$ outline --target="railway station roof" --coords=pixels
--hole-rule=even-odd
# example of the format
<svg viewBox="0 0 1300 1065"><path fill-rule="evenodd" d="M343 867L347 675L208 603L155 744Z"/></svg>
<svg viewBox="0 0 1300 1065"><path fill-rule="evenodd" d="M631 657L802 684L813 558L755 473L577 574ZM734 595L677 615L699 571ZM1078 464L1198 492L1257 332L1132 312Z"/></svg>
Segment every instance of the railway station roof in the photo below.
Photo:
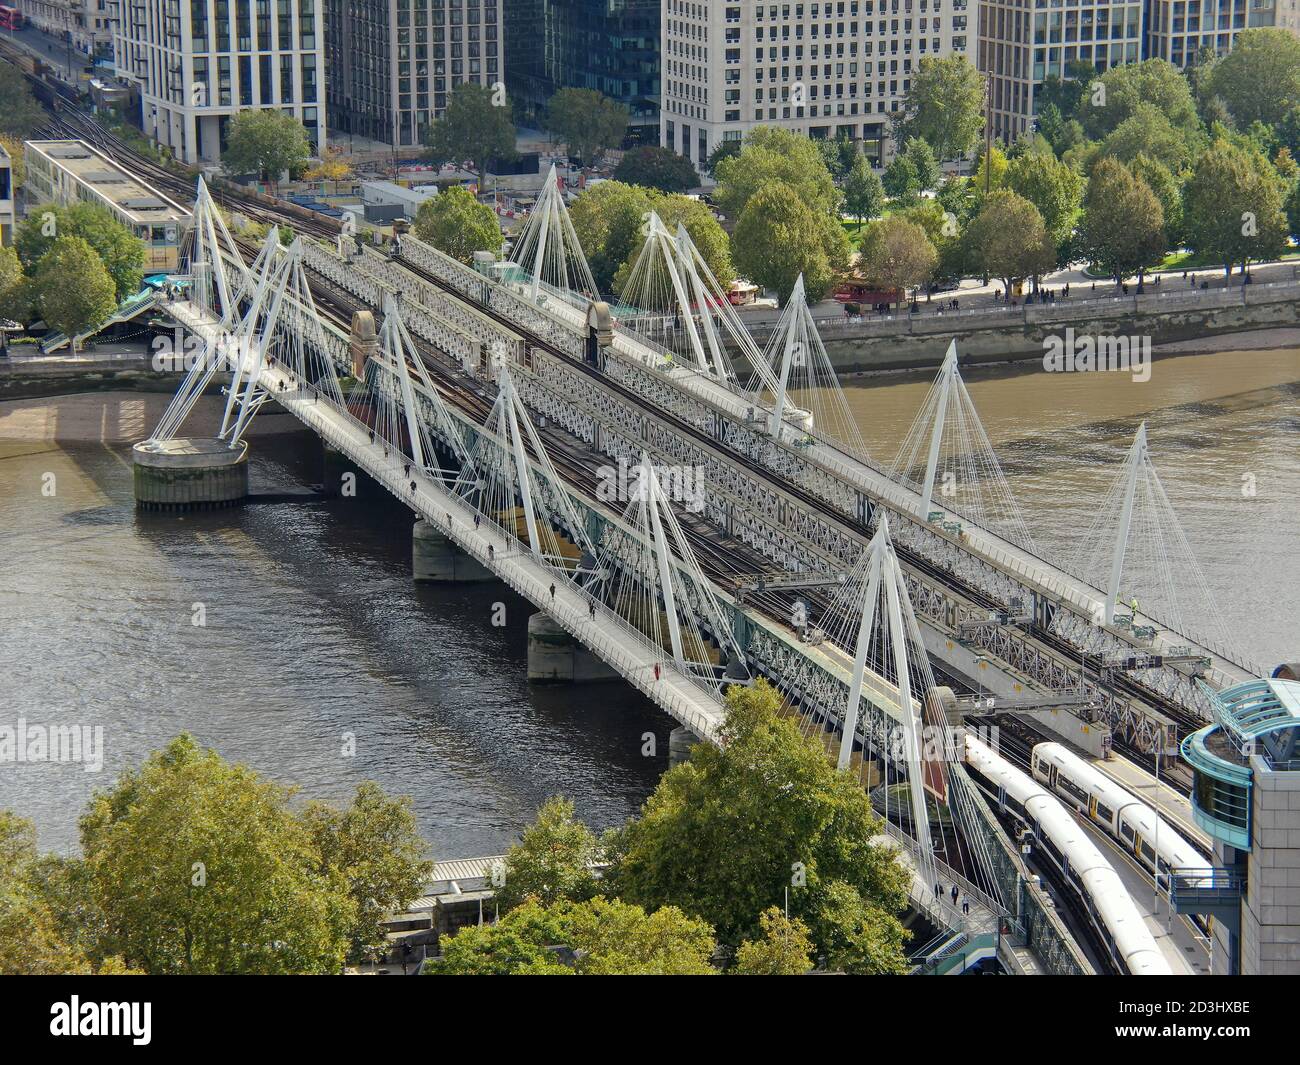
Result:
<svg viewBox="0 0 1300 1065"><path fill-rule="evenodd" d="M183 227L190 222L191 212L155 189L86 142L73 139L56 140L28 140L25 148L44 158L52 166L68 174L95 198L138 225L178 224Z"/></svg>
<svg viewBox="0 0 1300 1065"><path fill-rule="evenodd" d="M1214 700L1216 714L1220 722L1239 742L1243 743L1280 731L1300 727L1300 681L1272 679L1247 681L1217 693Z"/></svg>

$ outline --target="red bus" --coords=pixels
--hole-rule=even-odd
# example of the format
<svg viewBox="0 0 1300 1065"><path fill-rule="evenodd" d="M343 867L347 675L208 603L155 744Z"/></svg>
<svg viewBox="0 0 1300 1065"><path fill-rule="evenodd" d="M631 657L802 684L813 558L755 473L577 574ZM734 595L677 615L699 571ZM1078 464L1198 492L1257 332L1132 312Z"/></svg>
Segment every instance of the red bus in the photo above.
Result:
<svg viewBox="0 0 1300 1065"><path fill-rule="evenodd" d="M25 20L20 10L15 7L0 5L0 30L15 30L23 28Z"/></svg>

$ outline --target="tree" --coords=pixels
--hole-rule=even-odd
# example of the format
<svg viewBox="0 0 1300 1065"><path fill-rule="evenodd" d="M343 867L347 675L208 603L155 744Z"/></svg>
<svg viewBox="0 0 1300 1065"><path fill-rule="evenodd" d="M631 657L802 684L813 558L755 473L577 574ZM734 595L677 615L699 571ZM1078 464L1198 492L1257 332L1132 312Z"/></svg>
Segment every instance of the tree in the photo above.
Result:
<svg viewBox="0 0 1300 1065"><path fill-rule="evenodd" d="M355 180L355 172L350 161L336 156L332 156L309 168L303 174L304 180L328 182L334 184L336 193L338 183Z"/></svg>
<svg viewBox="0 0 1300 1065"><path fill-rule="evenodd" d="M915 175L918 189L923 192L931 190L937 186L941 177L941 169L933 151L928 143L921 137L910 137L905 144L903 155L908 161Z"/></svg>
<svg viewBox="0 0 1300 1065"><path fill-rule="evenodd" d="M700 185L700 176L688 159L666 148L658 146L642 146L626 153L613 174L614 179L625 183L651 187L667 193L684 193Z"/></svg>
<svg viewBox="0 0 1300 1065"><path fill-rule="evenodd" d="M1004 187L1009 163L1008 157L995 143L988 150L981 152L969 184L975 200L977 210L985 195Z"/></svg>
<svg viewBox="0 0 1300 1065"><path fill-rule="evenodd" d="M97 794L79 825L92 899L105 918L105 949L152 974L339 973L357 914L343 874L333 868L324 873L309 830L289 809L289 794L241 765L230 765L183 734L149 758L139 770L124 772L113 789Z"/></svg>
<svg viewBox="0 0 1300 1065"><path fill-rule="evenodd" d="M1290 192L1284 204L1284 209L1289 231L1293 238L1300 240L1300 184L1297 184Z"/></svg>
<svg viewBox="0 0 1300 1065"><path fill-rule="evenodd" d="M552 96L547 106L547 129L566 144L569 154L578 158L585 167L596 163L605 150L619 146L626 135L629 113L626 105L610 99L595 90L578 88L562 88Z"/></svg>
<svg viewBox="0 0 1300 1065"><path fill-rule="evenodd" d="M1141 153L1159 161L1174 173L1183 171L1194 152L1202 147L1204 139L1201 133L1177 129L1162 111L1149 104L1139 104L1130 116L1113 129L1102 143L1101 155L1114 157L1128 164Z"/></svg>
<svg viewBox="0 0 1300 1065"><path fill-rule="evenodd" d="M1139 63L1114 66L1103 73L1090 86L1076 113L1089 137L1103 139L1143 106L1154 108L1167 118L1172 127L1186 131L1193 131L1199 126L1199 121L1188 83L1179 69L1164 59L1154 58Z"/></svg>
<svg viewBox="0 0 1300 1065"><path fill-rule="evenodd" d="M855 218L859 231L864 220L868 220L880 214L885 204L885 192L881 180L874 172L864 155L858 154L843 183L844 208Z"/></svg>
<svg viewBox="0 0 1300 1065"><path fill-rule="evenodd" d="M755 284L775 291L782 303L788 298L798 277L802 274L809 303L818 301L830 290L836 272L848 264L847 238L837 219L815 213L792 187L780 181L771 181L750 198L737 223L732 242L733 257L738 271Z"/></svg>
<svg viewBox="0 0 1300 1065"><path fill-rule="evenodd" d="M1161 204L1167 248L1180 248L1184 240L1182 184L1178 177L1159 161L1141 153L1130 163L1130 169L1136 177L1145 182Z"/></svg>
<svg viewBox="0 0 1300 1065"><path fill-rule="evenodd" d="M320 857L318 872L323 879L336 872L343 874L356 914L349 935L351 957L358 958L386 941L382 922L387 913L401 913L421 893L432 873L432 862L426 858L427 847L419 837L409 797L389 798L376 783L365 781L358 785L350 806L342 810L320 801L310 803L301 815Z"/></svg>
<svg viewBox="0 0 1300 1065"><path fill-rule="evenodd" d="M118 221L105 206L89 202L79 202L69 207L46 205L32 212L18 228L15 237L15 246L28 272L32 273L59 236L77 236L85 240L94 250L113 279L116 299L120 301L139 292L143 276L144 250L143 242Z"/></svg>
<svg viewBox="0 0 1300 1065"><path fill-rule="evenodd" d="M739 154L742 149L743 143L740 139L725 139L716 145L706 160L704 168L710 175L715 175L718 164L725 159L732 158Z"/></svg>
<svg viewBox="0 0 1300 1065"><path fill-rule="evenodd" d="M1223 99L1240 129L1258 119L1272 126L1280 123L1289 111L1300 104L1300 42L1289 30L1270 27L1244 29L1237 34L1231 51L1216 62L1210 80L1212 92Z"/></svg>
<svg viewBox="0 0 1300 1065"><path fill-rule="evenodd" d="M480 192L484 188L487 164L493 159L512 159L515 155L515 128L511 120L508 101L494 89L471 82L462 82L452 90L443 116L427 125L422 135L426 159L438 165L449 163L460 165L468 162L476 175Z"/></svg>
<svg viewBox="0 0 1300 1065"><path fill-rule="evenodd" d="M665 906L649 914L642 907L598 896L583 903L563 900L546 907L533 898L508 913L493 925L468 926L445 942L442 959L428 970L433 975L707 975L716 972L708 962L716 946L707 923L687 916L675 907Z"/></svg>
<svg viewBox="0 0 1300 1065"><path fill-rule="evenodd" d="M1103 158L1094 169L1088 183L1079 237L1080 251L1118 282L1134 273L1141 273L1160 260L1167 248L1163 211L1157 198L1148 185L1116 159Z"/></svg>
<svg viewBox="0 0 1300 1065"><path fill-rule="evenodd" d="M1015 280L1040 275L1055 266L1055 249L1048 235L1041 215L1036 207L1025 198L1008 189L999 189L989 195L963 235L968 260L986 275L1001 278L1008 291Z"/></svg>
<svg viewBox="0 0 1300 1065"><path fill-rule="evenodd" d="M763 912L760 918L761 939L744 941L739 947L734 972L738 975L803 975L813 968L812 956L814 947L807 925L797 918L788 918L775 906Z"/></svg>
<svg viewBox="0 0 1300 1065"><path fill-rule="evenodd" d="M644 219L654 204L654 190L645 187L628 185L618 181L606 181L586 188L571 205L570 214L580 245L584 250L599 290L603 293L611 293L615 276L641 244Z"/></svg>
<svg viewBox="0 0 1300 1065"><path fill-rule="evenodd" d="M8 63L0 64L0 131L13 135L20 140L27 137L34 129L45 121L45 115L18 68Z"/></svg>
<svg viewBox="0 0 1300 1065"><path fill-rule="evenodd" d="M700 254L717 280L724 286L729 284L735 275L731 257L729 239L709 207L700 201L680 194L661 194L651 190L650 208L656 212L667 229L675 233L679 225L684 226ZM635 242L627 258L616 272L612 286L613 292L621 294L644 246L644 223L639 223L635 232Z"/></svg>
<svg viewBox="0 0 1300 1065"><path fill-rule="evenodd" d="M921 285L929 281L938 262L938 255L934 245L920 225L895 215L872 223L862 241L860 251L860 265L869 279L883 288L899 290L900 296L908 288Z"/></svg>
<svg viewBox="0 0 1300 1065"><path fill-rule="evenodd" d="M738 220L751 197L771 181L780 181L789 186L814 213L837 216L840 194L816 144L805 136L783 128L757 127L749 132L740 153L719 163L715 171L718 186L714 194L717 203L728 217Z"/></svg>
<svg viewBox="0 0 1300 1065"><path fill-rule="evenodd" d="M14 189L22 188L26 182L25 143L19 136L7 133L0 133L0 144L10 157L12 185Z"/></svg>
<svg viewBox="0 0 1300 1065"><path fill-rule="evenodd" d="M1056 74L1049 74L1035 93L1035 101L1039 108L1040 117L1045 108L1052 107L1063 121L1075 119L1083 102L1088 96L1091 84L1096 75L1096 69L1092 64L1078 60L1072 60L1066 63L1064 79Z"/></svg>
<svg viewBox="0 0 1300 1065"><path fill-rule="evenodd" d="M309 159L310 151L305 127L292 115L276 110L248 110L237 111L227 126L226 147L222 154L222 166L227 173L234 175L253 173L277 186L281 173L302 169Z"/></svg>
<svg viewBox="0 0 1300 1065"><path fill-rule="evenodd" d="M83 238L71 235L58 237L51 248L40 260L35 279L35 288L40 314L52 329L67 336L73 353L77 351L77 336L91 329L107 319L117 305L113 281L96 252Z"/></svg>
<svg viewBox="0 0 1300 1065"><path fill-rule="evenodd" d="M920 184L913 162L904 154L898 154L885 169L882 184L885 191L891 199L899 201L909 201L920 191Z"/></svg>
<svg viewBox="0 0 1300 1065"><path fill-rule="evenodd" d="M921 59L901 109L894 115L894 142L901 145L910 137L920 137L930 145L939 160L954 160L965 156L974 149L984 129L982 113L985 91L983 79L973 64L962 55L955 55L944 58L926 57Z"/></svg>
<svg viewBox="0 0 1300 1065"><path fill-rule="evenodd" d="M894 915L905 905L908 876L888 849L872 843L881 826L856 776L834 769L818 740L804 736L795 722L779 715L781 701L775 690L761 680L753 686L729 688L720 746L700 745L689 761L667 771L639 817L611 839L611 878L621 898L649 908L670 903L714 926L720 941L734 946L763 935L761 915L789 895L790 913L810 926L818 950L826 949L815 929L829 935L823 905L828 884L838 882L863 899L875 922L890 926L900 943L905 934ZM901 951L876 958L882 969L902 971L906 961ZM791 887L792 863L799 863L799 884Z"/></svg>
<svg viewBox="0 0 1300 1065"><path fill-rule="evenodd" d="M0 247L0 317L23 323L28 322L30 310L30 295L23 270L22 264L15 249L8 247Z"/></svg>
<svg viewBox="0 0 1300 1065"><path fill-rule="evenodd" d="M413 230L416 236L463 263L471 264L476 251L491 251L494 256L500 253L503 240L496 215L490 206L479 203L469 190L460 186L451 186L420 205L413 223Z"/></svg>
<svg viewBox="0 0 1300 1065"><path fill-rule="evenodd" d="M1057 160L1051 153L1027 152L1010 161L1006 176L1006 187L1025 198L1038 209L1050 240L1057 249L1064 248L1070 237L1080 208L1084 186L1083 177L1070 166Z"/></svg>
<svg viewBox="0 0 1300 1065"><path fill-rule="evenodd" d="M560 900L585 901L597 895L598 882L592 868L599 856L599 844L593 833L575 817L573 803L560 797L552 797L542 806L534 822L508 851L505 861L504 880L496 893L496 902L502 911L514 909L528 899L534 899L546 907Z"/></svg>
<svg viewBox="0 0 1300 1065"><path fill-rule="evenodd" d="M1219 139L1200 159L1184 190L1184 223L1188 244L1201 256L1224 263L1226 277L1231 275L1233 265L1239 263L1245 268L1250 260L1266 260L1278 256L1285 245L1288 225L1282 209L1283 197L1280 181L1265 157Z"/></svg>

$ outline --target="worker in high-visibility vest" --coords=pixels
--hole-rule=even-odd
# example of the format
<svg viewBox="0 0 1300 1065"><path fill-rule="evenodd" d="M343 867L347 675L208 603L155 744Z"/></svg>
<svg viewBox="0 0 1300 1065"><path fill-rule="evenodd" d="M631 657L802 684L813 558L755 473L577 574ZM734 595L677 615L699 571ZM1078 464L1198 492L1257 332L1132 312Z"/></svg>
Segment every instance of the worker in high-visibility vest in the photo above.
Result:
<svg viewBox="0 0 1300 1065"><path fill-rule="evenodd" d="M1139 610L1138 598L1134 597L1131 600L1131 608L1133 616L1136 618Z"/></svg>

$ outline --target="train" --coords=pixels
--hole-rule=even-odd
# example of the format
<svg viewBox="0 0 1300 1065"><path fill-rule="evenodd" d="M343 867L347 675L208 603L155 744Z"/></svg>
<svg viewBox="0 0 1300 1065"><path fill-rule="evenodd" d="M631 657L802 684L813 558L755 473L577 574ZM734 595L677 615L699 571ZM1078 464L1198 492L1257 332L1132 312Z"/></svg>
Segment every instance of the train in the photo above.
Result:
<svg viewBox="0 0 1300 1065"><path fill-rule="evenodd" d="M1104 830L1149 873L1167 878L1172 869L1182 874L1203 874L1207 881L1213 877L1212 868L1202 855L1173 825L1104 774L1059 743L1045 742L1034 746L1031 757L1031 775L1065 802Z"/></svg>
<svg viewBox="0 0 1300 1065"><path fill-rule="evenodd" d="M973 737L966 735L967 767L985 782L1011 812L1034 833L1041 853L1059 872L1079 900L1097 930L1104 949L1117 971L1135 975L1168 975L1173 972L1116 871L1061 802L1038 781L1018 769Z"/></svg>

